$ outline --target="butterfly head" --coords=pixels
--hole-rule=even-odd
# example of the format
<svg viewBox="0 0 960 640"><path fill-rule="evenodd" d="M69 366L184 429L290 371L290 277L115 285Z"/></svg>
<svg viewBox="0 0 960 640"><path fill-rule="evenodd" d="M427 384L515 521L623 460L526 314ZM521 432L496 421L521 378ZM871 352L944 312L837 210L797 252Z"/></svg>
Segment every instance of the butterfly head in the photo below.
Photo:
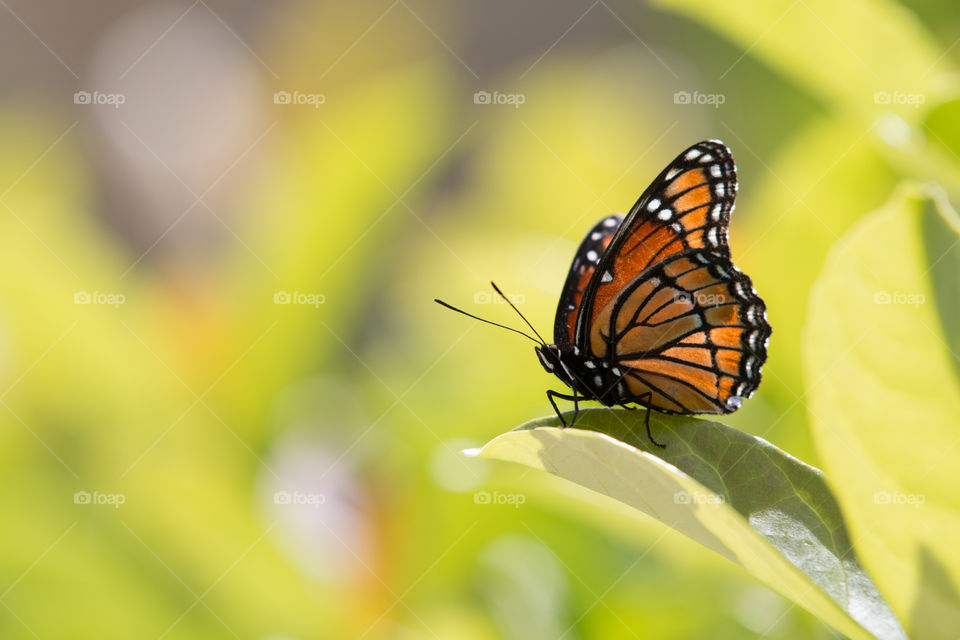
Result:
<svg viewBox="0 0 960 640"><path fill-rule="evenodd" d="M557 375L563 379L565 370L566 370L561 361L561 352L558 346L554 344L545 344L534 348L541 364L547 372L552 374Z"/></svg>

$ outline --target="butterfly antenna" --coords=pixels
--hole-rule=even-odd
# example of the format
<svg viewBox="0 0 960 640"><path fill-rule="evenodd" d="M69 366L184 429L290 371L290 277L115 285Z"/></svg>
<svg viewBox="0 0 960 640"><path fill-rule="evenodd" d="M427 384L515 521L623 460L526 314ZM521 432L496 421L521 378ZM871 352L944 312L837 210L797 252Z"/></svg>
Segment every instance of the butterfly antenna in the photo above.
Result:
<svg viewBox="0 0 960 640"><path fill-rule="evenodd" d="M479 321L517 333L533 341L538 344L543 344L543 342L537 340L531 336L521 331L474 315L455 307L439 299L434 299L435 302L449 309L457 312Z"/></svg>
<svg viewBox="0 0 960 640"><path fill-rule="evenodd" d="M515 311L516 311L521 318L540 340L541 344L546 344L546 342L533 326L512 302L498 287L495 283L491 281L491 284L494 289L510 306Z"/></svg>

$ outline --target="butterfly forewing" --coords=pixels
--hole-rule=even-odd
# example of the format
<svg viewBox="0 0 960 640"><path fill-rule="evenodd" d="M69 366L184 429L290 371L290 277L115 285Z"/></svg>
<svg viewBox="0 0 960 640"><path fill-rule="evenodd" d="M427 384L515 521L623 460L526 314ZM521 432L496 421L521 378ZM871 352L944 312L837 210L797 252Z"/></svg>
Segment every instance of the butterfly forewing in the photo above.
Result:
<svg viewBox="0 0 960 640"><path fill-rule="evenodd" d="M554 335L555 343L564 348L572 348L577 314L583 299L583 295L600 259L603 255L623 220L623 215L617 214L602 219L587 235L578 249L563 287L556 313Z"/></svg>
<svg viewBox="0 0 960 640"><path fill-rule="evenodd" d="M685 150L658 176L638 200L621 225L597 267L584 295L585 301L577 320L575 344L583 349L588 339L589 327L607 304L634 278L651 265L687 249L698 248L729 256L726 231L737 188L736 168L729 150L719 141L704 141Z"/></svg>

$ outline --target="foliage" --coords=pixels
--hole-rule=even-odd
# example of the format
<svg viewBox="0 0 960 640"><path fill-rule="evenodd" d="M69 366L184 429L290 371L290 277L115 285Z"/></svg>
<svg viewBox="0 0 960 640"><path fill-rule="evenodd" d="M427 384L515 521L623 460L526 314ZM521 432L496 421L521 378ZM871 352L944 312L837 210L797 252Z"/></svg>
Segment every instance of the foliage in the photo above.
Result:
<svg viewBox="0 0 960 640"><path fill-rule="evenodd" d="M522 53L502 58L476 14L441 3L305 3L263 8L242 25L207 15L221 8L197 4L174 24L153 22L135 54L146 64L207 16L258 86L246 139L250 154L207 169L224 180L194 209L157 212L152 208L169 160L140 147L133 98L119 109L70 104L69 90L4 89L0 102L0 502L5 517L0 546L0 636L6 638L493 637L828 638L838 629L853 636L894 627L873 593L863 600L878 613L869 616L834 596L838 581L780 557L789 545L746 526L757 505L711 479L710 466L739 468L690 434L752 443L820 495L817 511L851 542L859 560L911 637L936 638L957 613L957 497L954 486L958 331L956 221L945 201L960 202L956 12L950 2L712 2L658 0L651 5L607 2L567 17L558 4L536 43L521 32ZM546 475L457 454L503 427L547 412L546 375L520 339L446 315L429 300L438 296L504 322L509 310L484 296L490 278L523 300L522 310L539 327L548 327L575 244L598 217L627 206L680 147L713 136L724 139L736 154L742 185L731 236L734 257L767 300L774 333L761 391L724 425L654 418L660 429L677 428L677 452L699 448L709 465L615 447L613 455L641 457L648 479L683 488L729 498L726 504L687 510L678 526L732 556L785 599L730 562L625 505ZM71 55L86 37L61 45L26 12L3 47L16 68L75 68L84 85L97 77ZM270 97L280 89L323 92L319 107L273 105ZM233 121L233 111L209 113L199 98L186 110L201 128ZM723 106L676 105L675 91L722 92ZM523 106L473 104L478 90L524 93ZM924 295L924 305L872 305L878 290ZM79 293L123 294L118 305L74 303ZM323 296L324 304L274 304L281 292ZM876 492L924 497L924 504L875 504ZM814 538L834 568L848 543ZM84 492L124 497L122 505L75 503ZM172 113L154 107L158 130L182 134ZM324 497L323 504L284 505L283 491ZM570 432L581 446L613 447L610 440ZM504 436L503 442L557 432L544 427ZM199 141L191 160L200 165L215 155ZM139 69L128 80L168 90ZM482 502L496 492L513 496L510 505ZM824 468L825 478L780 451ZM94 11L98 32L115 28Z"/></svg>

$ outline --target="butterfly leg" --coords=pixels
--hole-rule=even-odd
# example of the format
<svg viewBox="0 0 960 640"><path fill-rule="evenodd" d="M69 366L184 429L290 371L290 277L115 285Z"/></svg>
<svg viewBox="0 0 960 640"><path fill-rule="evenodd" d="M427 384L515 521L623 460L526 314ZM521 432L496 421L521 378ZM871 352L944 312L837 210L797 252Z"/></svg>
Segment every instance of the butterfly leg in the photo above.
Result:
<svg viewBox="0 0 960 640"><path fill-rule="evenodd" d="M551 390L547 390L546 394L549 400L564 428L568 426L562 414L558 408L554 399L557 398L564 400L570 400L576 403L578 399L574 394L573 396L564 394ZM575 410L574 422L576 418L577 411Z"/></svg>
<svg viewBox="0 0 960 640"><path fill-rule="evenodd" d="M653 438L650 428L650 419L651 407L644 405L646 406L645 427L649 439L652 443L661 448L666 448L666 445L658 442ZM640 404L648 403L652 398L652 393L648 392L637 397Z"/></svg>
<svg viewBox="0 0 960 640"><path fill-rule="evenodd" d="M573 389L574 415L569 426L573 426L576 422L577 418L579 414L579 400L576 387L574 384Z"/></svg>

